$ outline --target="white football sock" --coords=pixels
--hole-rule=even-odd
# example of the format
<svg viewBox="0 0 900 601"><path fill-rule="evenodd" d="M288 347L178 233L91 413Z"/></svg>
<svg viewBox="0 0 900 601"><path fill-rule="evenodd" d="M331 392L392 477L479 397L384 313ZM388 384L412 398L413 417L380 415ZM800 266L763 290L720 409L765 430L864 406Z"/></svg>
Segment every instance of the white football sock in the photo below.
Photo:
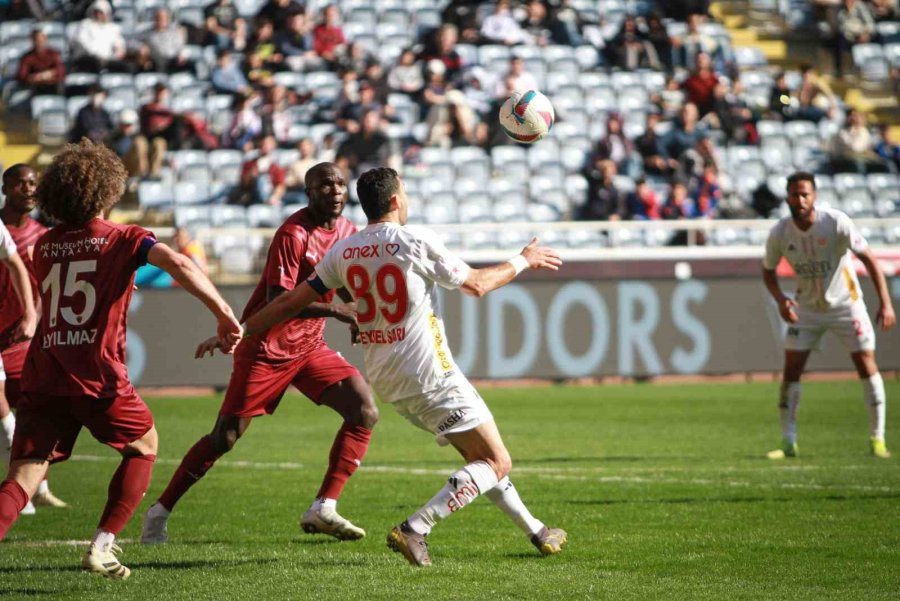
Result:
<svg viewBox="0 0 900 601"><path fill-rule="evenodd" d="M485 493L488 499L510 517L513 521L526 535L531 536L535 535L544 527L543 523L532 515L521 499L515 487L508 477L504 477L495 487Z"/></svg>
<svg viewBox="0 0 900 601"><path fill-rule="evenodd" d="M784 441L792 444L796 443L797 437L797 411L800 399L801 390L801 386L800 382L783 382L780 389L779 408L781 423L782 434Z"/></svg>
<svg viewBox="0 0 900 601"><path fill-rule="evenodd" d="M487 492L498 484L497 476L493 469L486 461L476 461L465 466L450 476L445 486L425 505L408 518L408 523L413 531L426 536L438 521L461 509L473 501L482 492Z"/></svg>
<svg viewBox="0 0 900 601"><path fill-rule="evenodd" d="M0 429L3 437L0 441L0 446L3 446L3 449L8 449L11 447L14 435L16 421L14 413L10 412L0 420Z"/></svg>
<svg viewBox="0 0 900 601"><path fill-rule="evenodd" d="M323 509L329 509L336 510L337 499L324 498L322 499L316 498L312 504L309 509L317 513Z"/></svg>
<svg viewBox="0 0 900 601"><path fill-rule="evenodd" d="M865 402L870 414L870 435L871 437L883 440L885 435L886 396L882 377L879 372L867 379L860 379L863 385Z"/></svg>
<svg viewBox="0 0 900 601"><path fill-rule="evenodd" d="M40 483L38 487L36 495L37 494L46 494L49 492L49 488L48 481L45 479L40 482Z"/></svg>
<svg viewBox="0 0 900 601"><path fill-rule="evenodd" d="M115 534L98 529L95 534L91 542L95 547L101 551L107 551L115 543Z"/></svg>

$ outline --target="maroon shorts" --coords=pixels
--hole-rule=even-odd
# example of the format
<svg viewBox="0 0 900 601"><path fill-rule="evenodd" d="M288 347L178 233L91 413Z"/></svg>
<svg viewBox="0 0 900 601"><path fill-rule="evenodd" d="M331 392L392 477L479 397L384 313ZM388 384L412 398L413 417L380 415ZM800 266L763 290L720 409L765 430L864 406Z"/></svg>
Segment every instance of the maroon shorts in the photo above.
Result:
<svg viewBox="0 0 900 601"><path fill-rule="evenodd" d="M5 390L5 394L9 404L13 409L18 406L21 396L20 384L22 371L30 342L22 342L14 345L2 351L3 369L6 375Z"/></svg>
<svg viewBox="0 0 900 601"><path fill-rule="evenodd" d="M347 378L360 375L358 370L350 364L337 352L324 345L293 360L276 364L268 363L264 359L235 355L232 376L219 415L253 417L274 412L288 386L292 384L302 393L318 404L322 393L331 386Z"/></svg>
<svg viewBox="0 0 900 601"><path fill-rule="evenodd" d="M16 429L11 452L11 460L24 459L48 460L52 463L66 460L70 455L82 426L86 427L97 440L117 450L121 450L130 443L143 437L154 425L150 410L135 391L129 395L103 399L87 396L52 396L33 393L24 393L16 415Z"/></svg>

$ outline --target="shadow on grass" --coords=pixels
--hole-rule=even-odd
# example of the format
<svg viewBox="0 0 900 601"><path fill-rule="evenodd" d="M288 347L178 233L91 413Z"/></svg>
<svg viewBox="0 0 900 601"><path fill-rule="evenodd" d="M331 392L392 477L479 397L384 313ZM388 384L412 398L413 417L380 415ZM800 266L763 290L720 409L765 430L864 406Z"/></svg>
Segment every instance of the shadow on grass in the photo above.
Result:
<svg viewBox="0 0 900 601"><path fill-rule="evenodd" d="M59 594L59 591L55 590L43 590L23 588L19 589L11 588L0 588L0 597L4 597L8 595L15 595L29 597L52 596Z"/></svg>
<svg viewBox="0 0 900 601"><path fill-rule="evenodd" d="M579 500L571 500L567 503L579 505L616 505L639 504L694 504L727 503L739 504L748 503L762 503L767 502L778 503L805 502L813 498L819 500L844 502L853 501L896 499L900 498L900 493L886 493L859 495L827 495L811 497L775 497L753 496L725 497L686 497L655 499L608 499L583 501Z"/></svg>
<svg viewBox="0 0 900 601"><path fill-rule="evenodd" d="M134 569L144 569L185 570L199 568L224 568L245 565L257 565L273 563L278 560L267 557L266 559L219 560L210 560L142 562L125 562L128 567ZM0 567L0 574L15 573L44 572L82 572L80 565L73 564L71 565L41 565L6 567Z"/></svg>

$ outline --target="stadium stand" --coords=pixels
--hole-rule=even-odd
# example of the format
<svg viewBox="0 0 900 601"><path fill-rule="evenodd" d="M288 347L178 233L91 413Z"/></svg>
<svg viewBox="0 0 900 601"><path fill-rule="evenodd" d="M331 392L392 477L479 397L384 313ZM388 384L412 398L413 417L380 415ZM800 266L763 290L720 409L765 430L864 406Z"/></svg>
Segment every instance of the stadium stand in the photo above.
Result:
<svg viewBox="0 0 900 601"><path fill-rule="evenodd" d="M851 1L827 10L804 0L737 0L729 2L621 0L572 0L487 3L462 0L309 1L275 0L134 0L65 3L48 1L7 4L0 28L0 68L7 121L34 122L34 139L49 153L71 135L76 117L107 118L121 131L101 133L127 161L140 214L194 228L275 227L281 215L304 203L303 174L315 161L338 161L351 182L369 165L388 163L402 171L416 206L413 219L430 224L526 221L549 224L573 219L650 220L661 218L743 219L770 216L764 197L781 198L785 174L800 167L822 174L821 203L839 207L857 217L899 217L898 149L886 125L897 123L896 97L900 71L900 17L891 3ZM558 120L549 138L529 147L512 145L496 125L497 108L510 90L525 86L543 90L555 104ZM673 228L567 233L566 245L657 246L682 240ZM849 57L853 70L843 80L821 75L782 50L786 45L811 40L813 50L831 49L838 72ZM251 270L262 247L256 237L216 237L212 253L240 271ZM841 98L860 98L858 90L895 97L893 108L857 112ZM757 244L752 230L721 228L701 241L719 245ZM498 241L493 236L448 234L449 243L480 249ZM66 73L55 90L40 69L58 55ZM281 206L232 204L266 196L280 186L286 188ZM259 158L261 136L274 135L279 150ZM828 71L829 59L814 53L803 60ZM347 215L362 221L352 185ZM85 27L105 43L84 44ZM685 187L687 198L674 198L673 189ZM153 101L162 85L168 90L159 104ZM33 6L43 6L45 15L29 14ZM91 103L98 88L103 89L96 108ZM748 44L746 23L756 26Z"/></svg>

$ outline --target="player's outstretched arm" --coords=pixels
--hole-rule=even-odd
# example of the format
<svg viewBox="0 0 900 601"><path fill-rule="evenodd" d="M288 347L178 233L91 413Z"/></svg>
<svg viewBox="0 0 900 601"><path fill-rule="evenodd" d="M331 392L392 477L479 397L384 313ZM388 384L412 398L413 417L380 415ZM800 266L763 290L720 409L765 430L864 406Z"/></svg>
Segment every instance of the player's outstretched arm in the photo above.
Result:
<svg viewBox="0 0 900 601"><path fill-rule="evenodd" d="M856 255L866 268L875 286L880 302L880 306L876 316L876 321L884 331L893 327L896 323L896 319L889 290L886 279L882 271L878 265L877 260L869 248Z"/></svg>
<svg viewBox="0 0 900 601"><path fill-rule="evenodd" d="M304 319L325 318L334 318L345 323L352 324L356 324L356 306L351 297L348 301L344 295L340 296L346 303L333 303L313 302L293 317ZM267 297L269 303L279 296L287 292L287 290L279 286L270 286L268 290ZM342 289L349 296L346 290Z"/></svg>
<svg viewBox="0 0 900 601"><path fill-rule="evenodd" d="M770 270L763 268L763 280L766 287L770 294L777 304L779 312L783 320L789 323L796 323L798 318L793 308L798 304L792 299L784 294L780 286L775 270Z"/></svg>
<svg viewBox="0 0 900 601"><path fill-rule="evenodd" d="M37 314L34 302L32 289L27 269L21 258L18 254L13 254L3 261L10 270L12 282L18 298L23 308L23 316L13 334L13 343L32 339L35 333L37 322Z"/></svg>
<svg viewBox="0 0 900 601"><path fill-rule="evenodd" d="M320 293L314 290L307 280L292 290L278 296L249 318L244 325L244 335L249 336L263 332L275 325L300 313L320 296Z"/></svg>
<svg viewBox="0 0 900 601"><path fill-rule="evenodd" d="M522 271L526 269L541 269L558 270L563 263L557 251L547 247L538 246L538 239L534 238L523 250L521 254L506 262L480 269L471 269L466 280L460 288L464 293L480 297L511 282Z"/></svg>
<svg viewBox="0 0 900 601"><path fill-rule="evenodd" d="M148 262L165 271L170 275L188 292L200 300L213 314L217 320L217 337L223 352L229 353L233 351L242 333L242 329L231 308L221 296L213 284L194 262L187 257L176 252L163 243L158 243L152 246L147 256Z"/></svg>

